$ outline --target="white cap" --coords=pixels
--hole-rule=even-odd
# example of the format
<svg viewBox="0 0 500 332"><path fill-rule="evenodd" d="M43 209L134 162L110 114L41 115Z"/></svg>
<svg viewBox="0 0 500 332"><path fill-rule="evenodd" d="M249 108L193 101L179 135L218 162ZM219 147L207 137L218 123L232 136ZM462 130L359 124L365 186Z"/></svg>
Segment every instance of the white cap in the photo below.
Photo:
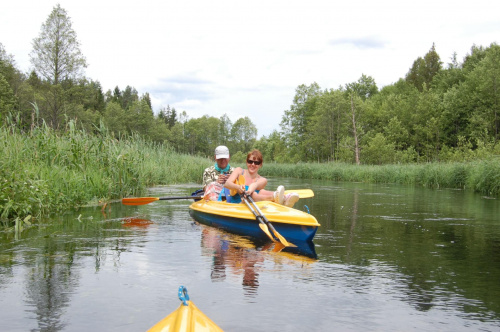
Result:
<svg viewBox="0 0 500 332"><path fill-rule="evenodd" d="M216 159L230 158L229 157L229 149L225 146L219 146L215 149L215 153Z"/></svg>

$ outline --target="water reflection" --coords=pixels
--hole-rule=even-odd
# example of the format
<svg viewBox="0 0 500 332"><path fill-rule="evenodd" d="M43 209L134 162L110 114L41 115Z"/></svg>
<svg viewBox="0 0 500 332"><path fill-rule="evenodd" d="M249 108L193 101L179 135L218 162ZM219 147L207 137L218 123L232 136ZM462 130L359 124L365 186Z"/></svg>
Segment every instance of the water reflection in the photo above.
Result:
<svg viewBox="0 0 500 332"><path fill-rule="evenodd" d="M123 227L142 228L146 228L152 224L153 223L151 220L138 217L127 217L122 220L122 225Z"/></svg>
<svg viewBox="0 0 500 332"><path fill-rule="evenodd" d="M300 243L295 247L286 247L278 242L266 242L248 238L228 233L213 227L202 225L202 233L201 238L202 254L213 258L210 277L213 282L218 282L225 281L228 275L241 279L241 283L247 297L255 297L259 286L259 275L266 260L279 264L286 264L286 261L298 262L303 265L312 263L316 261L316 254L313 242L305 243Z"/></svg>
<svg viewBox="0 0 500 332"><path fill-rule="evenodd" d="M492 292L498 293L498 279L490 276L499 276L500 268L498 246L494 246L499 236L498 216L494 213L500 205L459 191L438 191L400 186L352 184L345 184L341 187L325 188L315 201L313 207L319 222L326 226L319 229L316 237L322 261L344 264L351 270L362 271L363 280L380 274L395 284L391 290L395 297L411 305L415 310L424 313L453 308L463 310L469 318L482 311L483 318L490 319L491 312L499 313L500 303L492 298ZM380 291L376 285L371 285L373 291ZM332 219L326 223L322 214ZM483 206L477 212L472 209L478 206ZM329 206L335 206L332 213ZM377 270L382 264L383 270Z"/></svg>
<svg viewBox="0 0 500 332"><path fill-rule="evenodd" d="M313 244L298 244L298 248L284 248L277 243L259 242L204 225L194 224L187 211L189 202L164 202L136 207L124 207L118 204L106 209L86 209L25 229L18 237L10 230L0 231L0 319L3 331L144 330L166 313L166 293L182 284L194 288L197 302L209 311L209 316L228 330L245 330L250 325L259 330L293 326L290 330L327 330L333 326L340 330L470 330L498 331L500 316L500 204L495 200L458 191L437 191L399 186L377 186L361 184L326 184L322 182L315 185L294 183L296 187L312 187L316 193L314 199L300 200L295 206L301 210L305 202L321 224ZM179 304L172 299L172 309ZM297 310L297 302L304 304ZM168 195L160 191L157 196Z"/></svg>
<svg viewBox="0 0 500 332"><path fill-rule="evenodd" d="M36 315L39 328L40 331L59 331L64 329L65 324L61 318L63 316L65 309L70 303L71 299L71 295L78 286L80 277L78 273L72 269L72 258L67 255L58 255L49 251L38 257L34 267L26 282L27 298L28 296L27 304L33 308L28 310Z"/></svg>

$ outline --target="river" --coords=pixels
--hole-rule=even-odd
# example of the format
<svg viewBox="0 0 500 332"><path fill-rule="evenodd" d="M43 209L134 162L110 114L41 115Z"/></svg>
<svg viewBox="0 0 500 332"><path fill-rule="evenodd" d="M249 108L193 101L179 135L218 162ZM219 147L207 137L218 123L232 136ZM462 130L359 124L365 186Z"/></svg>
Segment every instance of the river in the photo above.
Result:
<svg viewBox="0 0 500 332"><path fill-rule="evenodd" d="M295 207L312 213L321 224L312 246L300 254L286 250L278 251L272 243L257 242L196 223L188 214L189 200L158 201L144 206L124 206L117 202L105 207L88 207L46 220L17 233L12 229L1 229L0 238L0 331L145 331L178 307L177 289L182 285L187 287L190 298L205 314L226 331L500 331L500 199L459 190L417 188L408 186L284 179L270 179L269 189L283 183L288 188L311 188L315 193L315 198L301 199ZM195 184L152 188L150 196L185 196L198 188Z"/></svg>

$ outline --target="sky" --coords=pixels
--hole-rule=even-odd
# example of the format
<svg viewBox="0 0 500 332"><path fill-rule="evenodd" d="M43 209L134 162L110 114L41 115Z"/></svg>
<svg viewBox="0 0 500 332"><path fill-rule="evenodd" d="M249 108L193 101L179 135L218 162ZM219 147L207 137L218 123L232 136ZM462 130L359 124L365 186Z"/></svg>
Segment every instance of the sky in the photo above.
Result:
<svg viewBox="0 0 500 332"><path fill-rule="evenodd" d="M32 67L29 59L33 39L39 36L42 25L58 3L67 11L88 65L84 76L101 83L104 92L118 87L123 90L128 86L135 88L140 94L149 93L156 113L162 108L174 107L178 113L185 111L190 119L205 115L220 117L226 114L233 122L247 116L258 128L258 138L279 129L284 112L290 109L298 86L316 83L323 89L335 89L356 81L364 74L373 78L379 88L392 84L404 77L416 59L425 55L434 44L446 68L454 52L461 63L473 45L487 47L492 43L500 43L500 2L489 0L463 1L437 0L430 1L380 0L376 1L294 0L239 1L235 0L144 0L140 1L116 0L57 1L39 0L15 0L0 7L0 41L8 54L12 55L19 70L29 72Z"/></svg>

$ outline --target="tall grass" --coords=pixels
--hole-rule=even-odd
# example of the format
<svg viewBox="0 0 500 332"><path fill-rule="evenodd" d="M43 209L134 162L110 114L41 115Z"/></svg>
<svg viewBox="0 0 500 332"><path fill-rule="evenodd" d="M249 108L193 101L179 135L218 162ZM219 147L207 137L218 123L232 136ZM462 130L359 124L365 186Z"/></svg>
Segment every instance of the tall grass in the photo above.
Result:
<svg viewBox="0 0 500 332"><path fill-rule="evenodd" d="M318 179L351 182L386 183L394 183L410 185L418 185L433 188L457 188L476 191L483 194L496 196L500 194L500 158L494 157L489 159L467 162L416 164L374 166L370 165L356 165L341 163L322 163L276 164L270 163L265 165L261 173L268 176Z"/></svg>
<svg viewBox="0 0 500 332"><path fill-rule="evenodd" d="M23 131L13 124L0 127L0 221L20 220L30 216L35 218L75 207L109 201L122 197L143 195L148 187L163 184L173 184L193 182L201 184L203 169L213 162L205 158L181 155L162 145L147 141L138 136L116 139L102 126L91 134L75 129L75 123L70 121L68 127L62 134L44 125ZM500 195L500 157L487 160L462 163L443 163L375 166L334 163L265 164L260 174L269 176L353 182L392 183L411 185L420 185L432 188L458 188L471 190L489 195Z"/></svg>
<svg viewBox="0 0 500 332"><path fill-rule="evenodd" d="M138 136L118 140L109 135L103 126L97 130L97 134L89 134L81 130L76 130L74 122L70 122L65 133L59 133L44 125L32 129L28 132L20 131L15 125L0 127L0 220L10 220L29 216L38 217L71 208L110 200L123 197L143 194L147 187L159 184L185 183L194 181L200 183L203 170L208 163L207 159L176 154L173 150L144 140Z"/></svg>

